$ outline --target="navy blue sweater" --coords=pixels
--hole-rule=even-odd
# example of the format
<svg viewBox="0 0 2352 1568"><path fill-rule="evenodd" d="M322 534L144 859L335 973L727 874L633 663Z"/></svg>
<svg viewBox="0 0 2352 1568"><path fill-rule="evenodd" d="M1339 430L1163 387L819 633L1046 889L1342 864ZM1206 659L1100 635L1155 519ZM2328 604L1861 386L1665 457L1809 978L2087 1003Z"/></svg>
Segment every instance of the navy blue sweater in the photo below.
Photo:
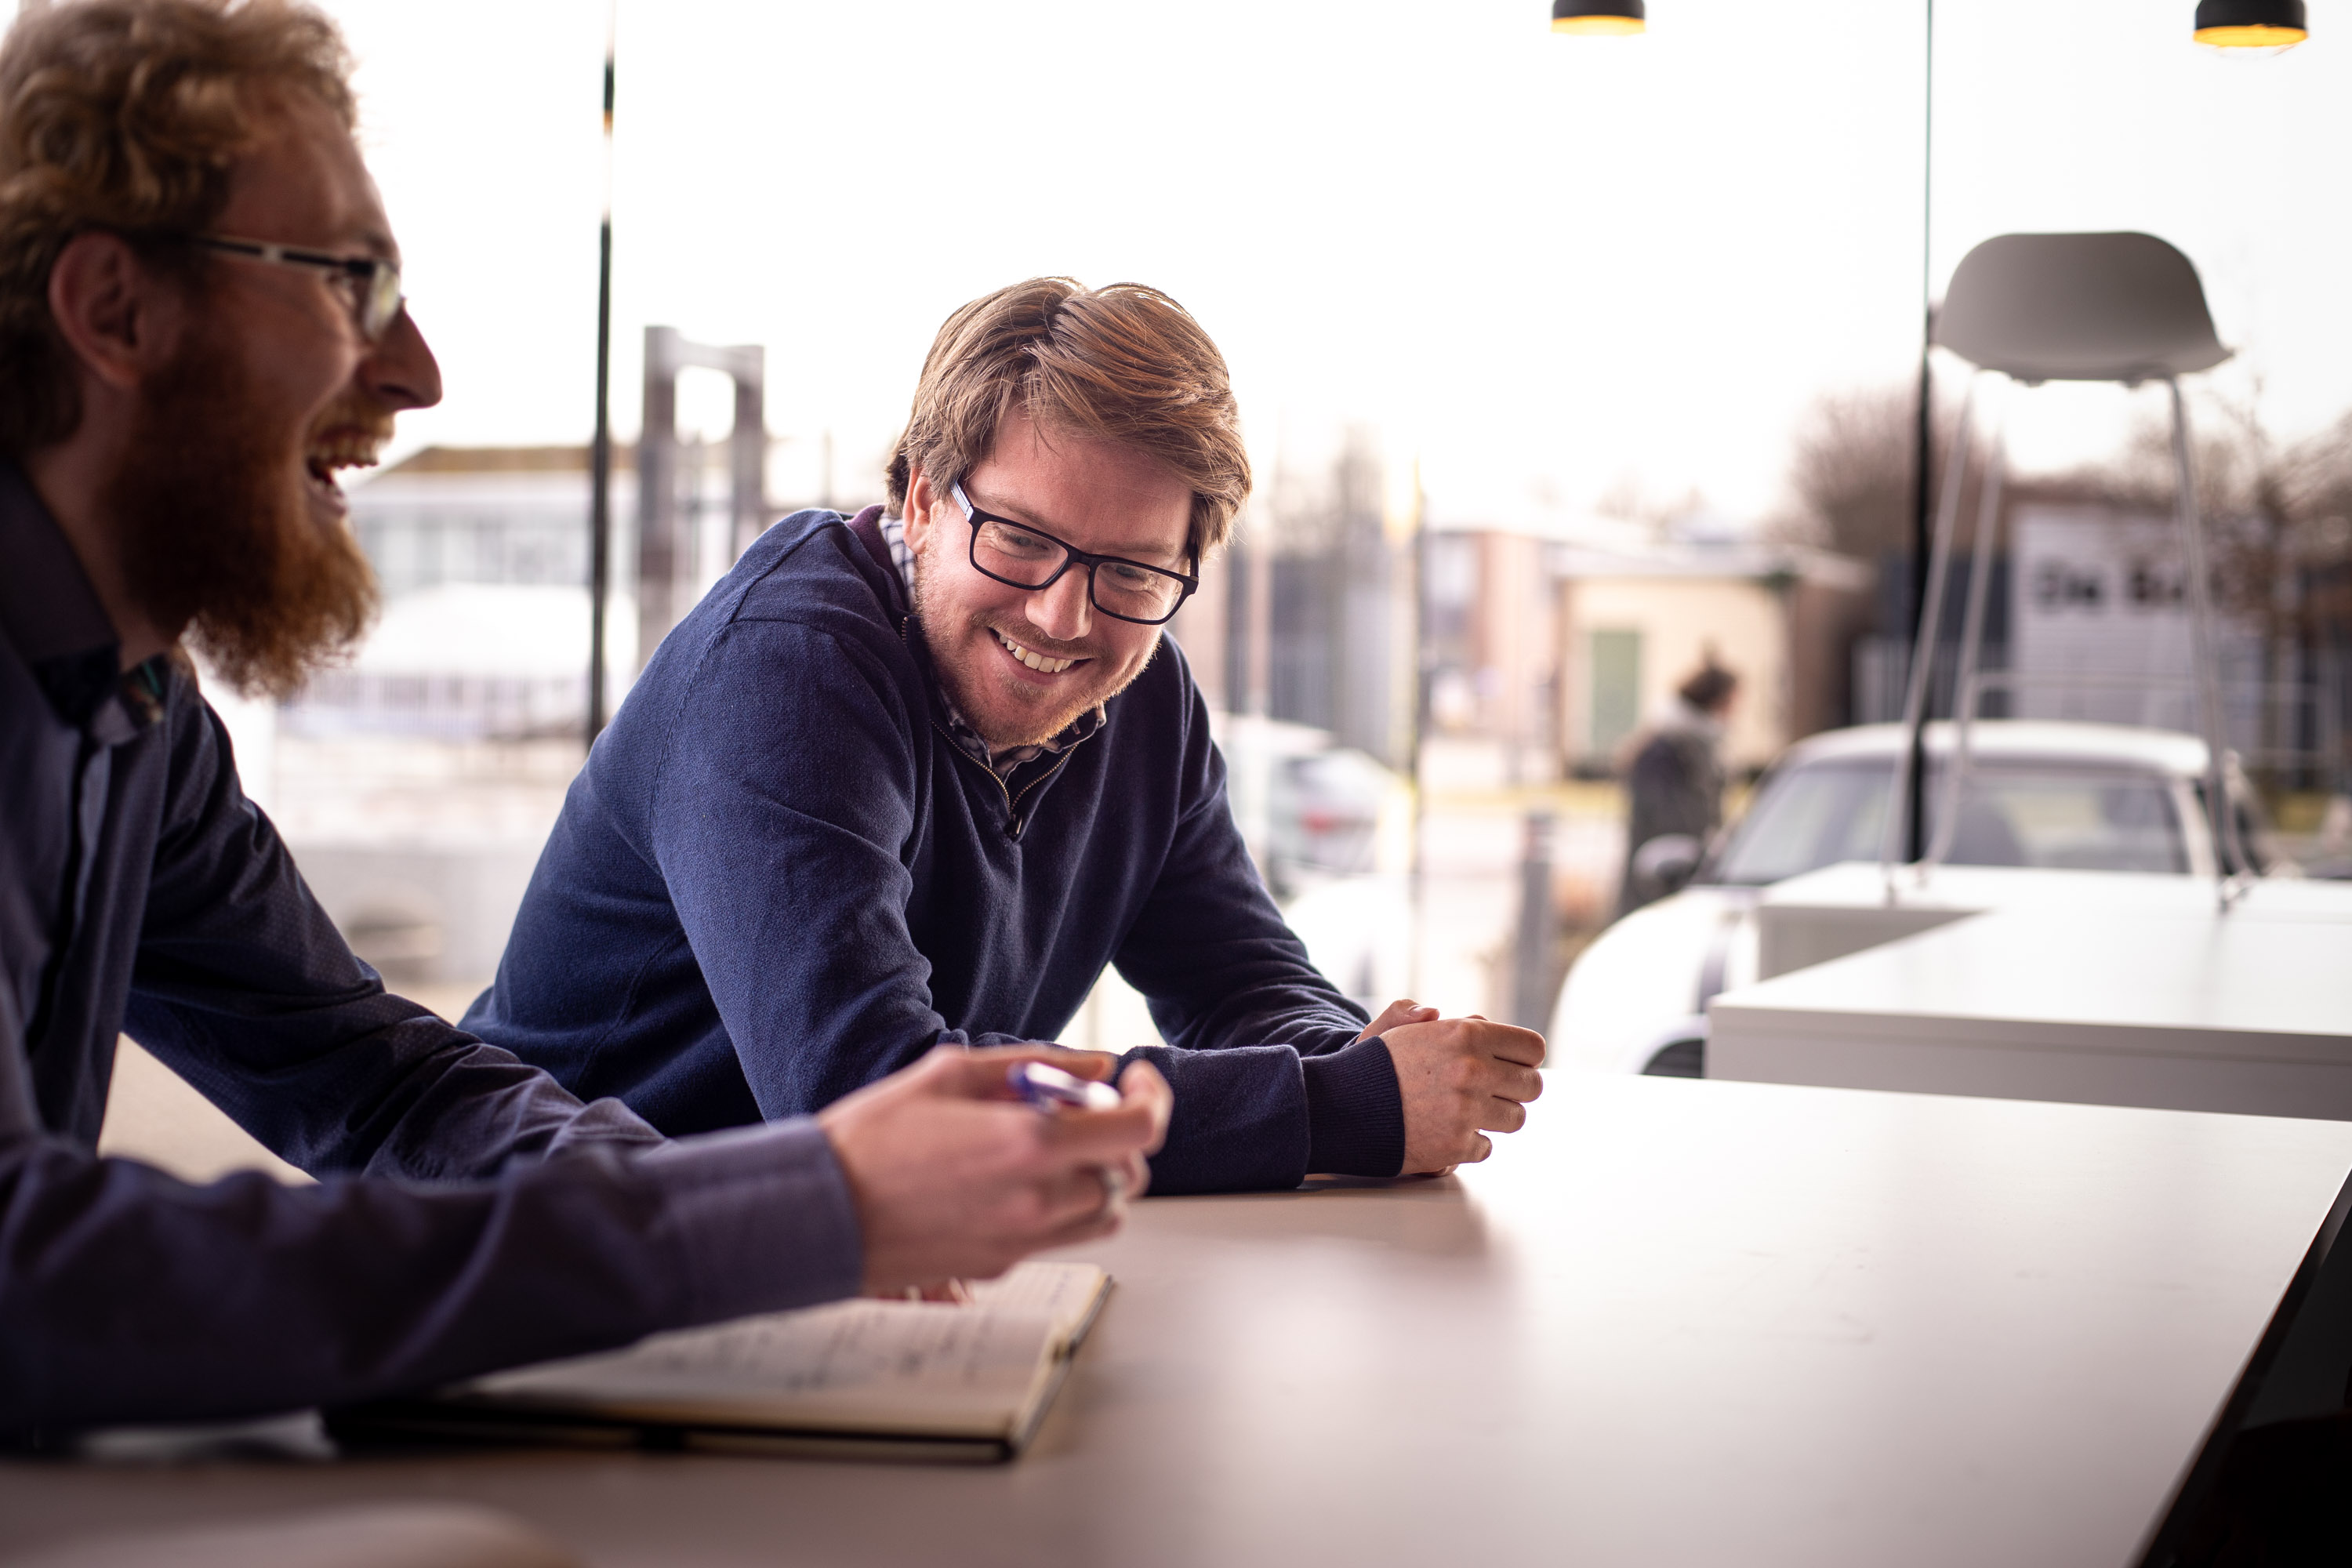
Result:
<svg viewBox="0 0 2352 1568"><path fill-rule="evenodd" d="M807 1113L911 1061L937 1043L1055 1038L1109 962L1146 996L1167 1047L1144 1047L1176 1091L1170 1139L1154 1163L1155 1190L1175 1192L1292 1186L1310 1171L1391 1175L1402 1164L1403 1119L1385 1045L1355 1042L1365 1016L1314 969L1257 879L1234 823L1204 704L1172 642L1113 700L1094 736L999 779L950 739L934 673L897 574L838 513L808 510L772 526L663 643L591 754L536 869L497 978L464 1023L586 1096L616 1096L669 1134Z"/></svg>

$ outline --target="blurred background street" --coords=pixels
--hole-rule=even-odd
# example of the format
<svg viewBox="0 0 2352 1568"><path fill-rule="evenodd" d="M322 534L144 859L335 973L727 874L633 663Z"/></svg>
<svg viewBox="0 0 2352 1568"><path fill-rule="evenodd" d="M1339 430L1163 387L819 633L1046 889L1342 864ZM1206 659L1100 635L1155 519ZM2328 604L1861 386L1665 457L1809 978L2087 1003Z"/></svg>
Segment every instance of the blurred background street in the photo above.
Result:
<svg viewBox="0 0 2352 1568"><path fill-rule="evenodd" d="M1924 213L1921 8L1824 0L1801 24L1738 0L1662 0L1647 37L1607 42L1547 37L1541 5L1211 2L1182 13L1058 0L860 7L621 5L614 163L613 564L601 675L609 709L659 638L769 521L796 508L869 503L931 331L962 300L1034 272L1151 281L1190 306L1233 360L1258 482L1236 536L1171 629L1217 715L1238 819L1268 883L1327 973L1373 1009L1393 995L1542 1026L1575 956L1619 913L1628 859L1625 772L1705 667L1738 678L1712 739L1733 821L1759 774L1803 737L1898 717L1918 601L1915 540L1921 306L1978 241L2009 230L2146 228L2193 258L2233 358L2191 391L2200 493L2213 535L2224 723L2281 867L2352 873L2352 416L2351 215L2296 184L2295 160L2242 152L2342 145L2352 127L2352 40L2325 33L2284 58L2223 61L2139 0L1950 0L1936 9L1935 190ZM353 658L283 706L220 701L249 792L274 816L330 914L393 985L454 1017L490 978L538 851L583 755L590 701L590 478L603 9L530 0L330 0L358 51L365 139L403 240L415 310L443 357L448 401L407 420L383 469L352 489L353 523L386 588L383 617ZM2153 389L2063 384L2015 393L1985 595L1984 665L2021 680L1987 716L2188 731L2189 631L2160 402ZM204 1170L256 1152L128 1046L112 1142ZM1044 97L1060 201L1004 203L997 153L971 152L974 104ZM1115 1049L1153 1037L1140 1001L1111 974L1064 1037ZM1933 471L1988 449L1953 419L1966 367L1936 355ZM2030 683L2155 676L2130 694ZM1971 590L1965 559L1946 588L1948 638Z"/></svg>

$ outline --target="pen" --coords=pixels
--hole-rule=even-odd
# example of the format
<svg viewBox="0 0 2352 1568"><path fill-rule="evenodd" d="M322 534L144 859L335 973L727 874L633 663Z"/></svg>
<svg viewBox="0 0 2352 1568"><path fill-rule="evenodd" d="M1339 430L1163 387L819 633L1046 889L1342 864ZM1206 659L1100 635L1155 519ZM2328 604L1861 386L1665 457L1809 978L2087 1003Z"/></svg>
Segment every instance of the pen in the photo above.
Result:
<svg viewBox="0 0 2352 1568"><path fill-rule="evenodd" d="M1121 1096L1109 1085L1086 1080L1044 1063L1024 1062L1008 1068L1008 1082L1024 1101L1048 1113L1063 1107L1096 1110L1117 1109Z"/></svg>

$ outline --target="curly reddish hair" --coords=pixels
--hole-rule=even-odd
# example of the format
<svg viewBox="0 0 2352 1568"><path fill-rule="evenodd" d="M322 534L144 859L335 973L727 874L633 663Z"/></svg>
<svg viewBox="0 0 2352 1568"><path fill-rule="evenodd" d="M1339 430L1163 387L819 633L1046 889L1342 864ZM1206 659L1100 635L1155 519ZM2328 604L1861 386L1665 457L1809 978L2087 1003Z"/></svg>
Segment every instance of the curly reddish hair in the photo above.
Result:
<svg viewBox="0 0 2352 1568"><path fill-rule="evenodd" d="M74 363L48 310L48 279L59 253L75 236L96 229L119 234L152 264L196 282L200 262L178 239L208 227L226 204L231 168L291 94L306 96L354 127L349 51L333 22L299 0L70 0L23 12L0 45L0 451L21 454L69 437L81 417Z"/></svg>

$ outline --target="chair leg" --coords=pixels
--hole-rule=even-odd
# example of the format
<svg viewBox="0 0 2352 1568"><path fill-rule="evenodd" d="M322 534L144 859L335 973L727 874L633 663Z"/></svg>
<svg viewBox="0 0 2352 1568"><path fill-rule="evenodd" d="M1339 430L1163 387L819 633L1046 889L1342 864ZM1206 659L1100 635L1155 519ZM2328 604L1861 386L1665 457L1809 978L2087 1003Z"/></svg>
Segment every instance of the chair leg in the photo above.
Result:
<svg viewBox="0 0 2352 1568"><path fill-rule="evenodd" d="M2227 793L2227 745L2226 721L2221 693L2201 510L2196 493L2188 416L2178 377L2168 376L2177 487L2177 514L2181 535L2191 623L2191 652L2201 727L2208 744L2207 803L2217 869L2219 908L2226 913L2233 901L2237 871L2250 864L2244 854Z"/></svg>
<svg viewBox="0 0 2352 1568"><path fill-rule="evenodd" d="M1926 858L1927 866L1940 864L1949 853L1957 832L1960 803L1969 768L1984 626L2006 467L2006 387L2000 387L1991 424L1992 439L1982 480L1954 701L1954 752L1948 766L1944 798L1934 842Z"/></svg>

